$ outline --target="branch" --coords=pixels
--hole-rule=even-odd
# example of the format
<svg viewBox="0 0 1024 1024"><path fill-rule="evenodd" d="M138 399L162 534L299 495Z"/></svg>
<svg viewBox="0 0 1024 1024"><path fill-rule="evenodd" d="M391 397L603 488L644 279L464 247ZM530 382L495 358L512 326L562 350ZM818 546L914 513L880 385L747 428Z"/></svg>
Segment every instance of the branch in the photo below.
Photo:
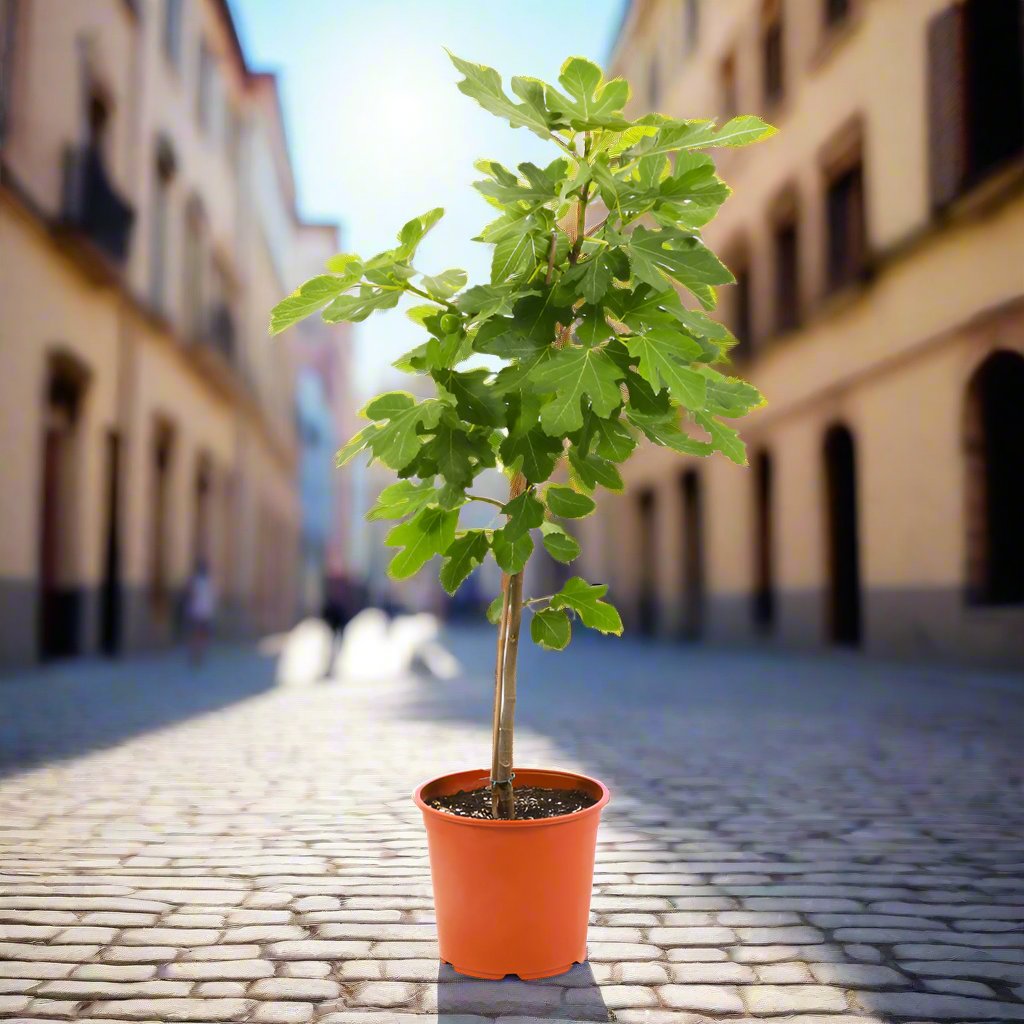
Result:
<svg viewBox="0 0 1024 1024"><path fill-rule="evenodd" d="M439 299L420 289L416 286L406 282L403 285L403 290L411 292L434 303L446 308L450 311L457 314L459 313L458 307L448 301Z"/></svg>
<svg viewBox="0 0 1024 1024"><path fill-rule="evenodd" d="M484 502L500 508L504 508L504 503L499 500L480 495L465 494L465 497L470 501Z"/></svg>

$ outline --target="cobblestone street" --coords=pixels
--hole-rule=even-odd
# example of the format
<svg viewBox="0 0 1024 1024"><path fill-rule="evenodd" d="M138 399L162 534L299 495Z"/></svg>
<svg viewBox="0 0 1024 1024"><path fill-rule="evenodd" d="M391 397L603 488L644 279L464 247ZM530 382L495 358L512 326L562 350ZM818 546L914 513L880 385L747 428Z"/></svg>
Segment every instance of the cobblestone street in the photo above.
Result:
<svg viewBox="0 0 1024 1024"><path fill-rule="evenodd" d="M51 668L0 682L0 1016L32 1019L361 1024L556 1020L667 1024L713 1021L1010 1022L1024 1019L1024 680L934 669L887 667L841 656L825 661L585 639L566 655L523 651L517 763L571 768L599 776L613 791L600 836L588 964L560 978L531 983L469 981L438 965L422 824L409 796L416 783L440 773L483 764L489 755L491 632L464 629L451 640L467 672L455 682L413 678L388 684L274 688L272 661L247 652L220 651L196 676L188 675L181 655Z"/></svg>

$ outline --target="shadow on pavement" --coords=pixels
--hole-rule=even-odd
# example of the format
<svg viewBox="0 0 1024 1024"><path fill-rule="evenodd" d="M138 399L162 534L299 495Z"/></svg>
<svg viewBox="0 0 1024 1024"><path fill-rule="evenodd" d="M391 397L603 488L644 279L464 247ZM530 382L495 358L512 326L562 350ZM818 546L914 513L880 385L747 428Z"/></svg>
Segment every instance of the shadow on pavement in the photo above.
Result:
<svg viewBox="0 0 1024 1024"><path fill-rule="evenodd" d="M639 947L658 947L675 1011L719 1014L872 1013L871 1020L890 1021L913 1013L912 993L927 994L939 1013L949 1010L928 943L960 943L952 949L993 946L993 936L958 920L956 904L999 904L1020 862L1015 836L1024 825L1016 790L1021 783L1019 740L1024 722L1024 686L1019 678L875 663L859 658L723 652L676 645L583 638L566 654L547 654L525 644L520 656L517 731L524 760L544 750L602 779L613 792L599 839L592 922L605 934L621 927ZM452 651L468 669L459 681L424 680L403 714L417 720L489 722L492 633L457 629L448 636ZM564 1017L569 990L561 1007L545 1005L545 986L508 981L495 983L502 1000L523 998L512 1014ZM582 1011L608 1014L592 974L579 991ZM458 985L438 984L438 999L460 1009ZM989 981L989 999L1006 999L1006 992ZM970 1010L984 1017L984 998Z"/></svg>
<svg viewBox="0 0 1024 1024"><path fill-rule="evenodd" d="M436 1021L440 1024L463 1024L469 1014L499 1015L502 1019L534 1019L556 1014L560 1021L607 1022L616 1020L606 1004L589 963L577 965L559 977L525 982L512 976L497 982L469 978L455 972L449 965L441 963L438 969L436 992Z"/></svg>
<svg viewBox="0 0 1024 1024"><path fill-rule="evenodd" d="M112 746L134 736L223 708L270 689L275 683L275 659L248 648L216 648L201 667L191 669L183 652L176 651L112 661L79 659L59 662L0 678L0 778L52 761L76 757L97 749Z"/></svg>

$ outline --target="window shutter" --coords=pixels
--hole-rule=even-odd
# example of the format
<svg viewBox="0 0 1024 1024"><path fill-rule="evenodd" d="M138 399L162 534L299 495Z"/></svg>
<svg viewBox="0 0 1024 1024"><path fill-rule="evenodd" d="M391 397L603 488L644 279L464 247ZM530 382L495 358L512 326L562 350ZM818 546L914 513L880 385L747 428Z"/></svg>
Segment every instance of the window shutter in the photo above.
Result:
<svg viewBox="0 0 1024 1024"><path fill-rule="evenodd" d="M956 3L937 16L928 25L929 163L932 207L937 209L951 202L960 192L966 176L966 97L963 6Z"/></svg>

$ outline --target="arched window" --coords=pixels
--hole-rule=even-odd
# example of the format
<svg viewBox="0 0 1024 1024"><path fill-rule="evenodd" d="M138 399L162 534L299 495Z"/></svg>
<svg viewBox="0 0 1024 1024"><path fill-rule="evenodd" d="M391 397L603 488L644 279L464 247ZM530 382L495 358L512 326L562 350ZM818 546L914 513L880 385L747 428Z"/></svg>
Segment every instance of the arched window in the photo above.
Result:
<svg viewBox="0 0 1024 1024"><path fill-rule="evenodd" d="M967 558L967 594L970 601L987 604L1024 604L1024 355L1001 350L988 357L975 372L968 386L965 415Z"/></svg>
<svg viewBox="0 0 1024 1024"><path fill-rule="evenodd" d="M835 644L858 646L862 640L856 453L854 436L846 425L836 424L826 432L824 446L824 466L825 472L828 575L828 620L829 638Z"/></svg>
<svg viewBox="0 0 1024 1024"><path fill-rule="evenodd" d="M766 633L773 627L775 618L774 546L773 527L773 462L771 454L762 449L753 460L754 515L753 558L754 580L752 610L755 628Z"/></svg>

